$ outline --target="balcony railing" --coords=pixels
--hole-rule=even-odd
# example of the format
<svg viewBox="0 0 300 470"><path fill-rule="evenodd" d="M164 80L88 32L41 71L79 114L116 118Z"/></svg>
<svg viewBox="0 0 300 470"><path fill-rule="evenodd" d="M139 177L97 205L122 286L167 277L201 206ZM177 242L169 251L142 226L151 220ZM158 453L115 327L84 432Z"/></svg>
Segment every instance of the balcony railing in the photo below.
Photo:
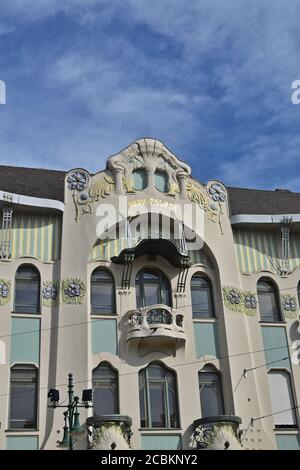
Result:
<svg viewBox="0 0 300 470"><path fill-rule="evenodd" d="M139 338L156 337L162 337L185 341L184 319L184 315L166 305L159 304L152 306L134 310L127 312L127 341Z"/></svg>

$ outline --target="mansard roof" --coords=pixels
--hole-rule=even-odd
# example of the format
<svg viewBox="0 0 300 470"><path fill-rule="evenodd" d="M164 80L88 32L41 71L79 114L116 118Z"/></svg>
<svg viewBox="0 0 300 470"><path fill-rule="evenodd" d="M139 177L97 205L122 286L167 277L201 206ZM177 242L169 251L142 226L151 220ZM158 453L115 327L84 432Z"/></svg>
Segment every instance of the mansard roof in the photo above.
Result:
<svg viewBox="0 0 300 470"><path fill-rule="evenodd" d="M27 196L64 201L64 183L66 172L56 170L29 168L0 165L0 191L2 191ZM231 215L244 214L300 214L300 193L297 193L284 190L278 190L272 191L231 187L227 187L229 197L230 211Z"/></svg>

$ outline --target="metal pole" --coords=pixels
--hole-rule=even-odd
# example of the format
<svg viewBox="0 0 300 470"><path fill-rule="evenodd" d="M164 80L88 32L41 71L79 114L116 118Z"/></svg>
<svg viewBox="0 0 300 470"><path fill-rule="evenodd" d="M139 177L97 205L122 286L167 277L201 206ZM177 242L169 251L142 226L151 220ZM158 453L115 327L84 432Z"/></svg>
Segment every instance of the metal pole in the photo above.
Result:
<svg viewBox="0 0 300 470"><path fill-rule="evenodd" d="M71 431L73 427L73 409L74 393L73 374L69 372L68 379L68 390L69 402L68 407L69 427L69 450L73 450L73 439L71 435Z"/></svg>

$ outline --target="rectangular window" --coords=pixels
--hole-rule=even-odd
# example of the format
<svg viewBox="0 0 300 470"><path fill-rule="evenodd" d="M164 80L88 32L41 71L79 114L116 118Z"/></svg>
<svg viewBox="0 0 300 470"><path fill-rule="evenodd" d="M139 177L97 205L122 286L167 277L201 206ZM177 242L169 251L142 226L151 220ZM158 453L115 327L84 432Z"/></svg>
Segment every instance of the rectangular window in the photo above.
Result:
<svg viewBox="0 0 300 470"><path fill-rule="evenodd" d="M11 369L10 403L10 408L9 429L37 429L37 386L38 372L36 368L32 366L16 366Z"/></svg>
<svg viewBox="0 0 300 470"><path fill-rule="evenodd" d="M271 397L272 409L274 414L273 418L275 427L296 427L296 420L295 407L291 385L290 376L288 372L279 370L271 370L268 374L269 384Z"/></svg>

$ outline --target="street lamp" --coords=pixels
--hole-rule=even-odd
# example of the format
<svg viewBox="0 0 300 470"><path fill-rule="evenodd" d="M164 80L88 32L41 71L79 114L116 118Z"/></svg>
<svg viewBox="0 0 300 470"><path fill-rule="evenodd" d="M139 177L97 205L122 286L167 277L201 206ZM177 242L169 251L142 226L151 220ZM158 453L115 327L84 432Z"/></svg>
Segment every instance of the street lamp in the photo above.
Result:
<svg viewBox="0 0 300 470"><path fill-rule="evenodd" d="M69 373L68 378L68 393L69 401L68 405L59 405L59 391L55 389L50 389L48 394L51 404L47 406L54 409L58 407L65 408L67 410L63 413L64 417L63 438L58 447L67 447L71 450L73 450L73 437L84 434L85 432L80 424L79 418L80 414L77 408L92 408L92 389L83 390L82 397L82 402L79 401L79 397L74 396L74 389L73 374Z"/></svg>

